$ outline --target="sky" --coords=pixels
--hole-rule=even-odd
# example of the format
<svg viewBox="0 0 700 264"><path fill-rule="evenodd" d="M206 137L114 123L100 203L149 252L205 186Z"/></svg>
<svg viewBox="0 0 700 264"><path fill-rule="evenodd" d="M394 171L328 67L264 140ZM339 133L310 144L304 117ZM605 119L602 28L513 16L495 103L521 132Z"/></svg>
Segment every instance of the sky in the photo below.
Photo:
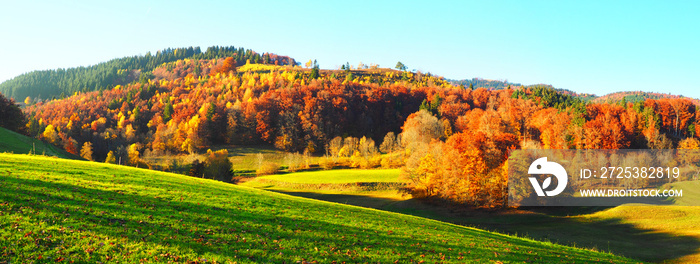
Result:
<svg viewBox="0 0 700 264"><path fill-rule="evenodd" d="M581 93L605 94L618 91L642 91L668 93L700 98L700 85L696 78L700 72L700 1L402 1L300 1L5 1L0 11L0 82L30 71L92 65L115 58L144 54L168 48L199 46L204 50L210 46L232 46L290 56L299 61L317 60L321 68L335 69L344 64L377 64L381 67L394 67L399 60L411 70L418 70L454 79L484 78L526 84L547 84Z"/></svg>

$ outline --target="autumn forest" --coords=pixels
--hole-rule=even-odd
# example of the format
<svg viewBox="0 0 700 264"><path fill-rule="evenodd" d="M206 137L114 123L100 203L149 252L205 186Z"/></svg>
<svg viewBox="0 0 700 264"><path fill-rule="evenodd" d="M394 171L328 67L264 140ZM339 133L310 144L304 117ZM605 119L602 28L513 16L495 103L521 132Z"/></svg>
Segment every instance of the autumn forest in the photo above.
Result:
<svg viewBox="0 0 700 264"><path fill-rule="evenodd" d="M211 150L222 145L265 145L304 157L319 157L322 161L321 168L400 168L413 197L431 197L478 207L500 207L505 205L507 177L505 163L509 150L524 148L560 149L696 149L700 147L699 113L695 101L684 98L658 98L640 97L634 100L617 97L613 100L595 101L547 86L501 85L497 87L479 87L467 82L452 82L433 74L399 69L381 68L377 65L344 65L334 70L320 69L317 62L298 63L290 57L232 47L211 47L205 53L196 48L165 50L156 54L119 59L85 68L29 73L4 83L0 90L5 95L0 102L0 114L6 117L0 125L60 147L83 159L172 171L231 182L230 165L226 150ZM143 156L207 153L207 159L177 166L150 164ZM23 102L21 111L8 97Z"/></svg>

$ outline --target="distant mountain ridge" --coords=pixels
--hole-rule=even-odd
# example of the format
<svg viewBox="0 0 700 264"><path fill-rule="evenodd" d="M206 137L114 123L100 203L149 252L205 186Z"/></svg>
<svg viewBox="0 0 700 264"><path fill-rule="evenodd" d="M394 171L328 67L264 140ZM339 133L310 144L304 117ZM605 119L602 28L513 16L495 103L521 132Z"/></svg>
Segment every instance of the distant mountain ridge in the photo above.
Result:
<svg viewBox="0 0 700 264"><path fill-rule="evenodd" d="M467 88L471 85L474 89L479 88L485 88L491 90L498 90L507 89L508 87L515 88L522 87L526 88L539 87L551 88L561 93L579 98L587 102L598 103L612 103L621 101L623 99L628 102L633 102L642 101L648 99L659 99L666 98L673 99L684 98L689 100L696 105L700 105L700 100L695 98L687 97L680 95L675 95L668 93L663 93L636 91L625 91L615 92L599 96L594 94L586 93L577 93L573 91L552 86L548 84L523 85L519 83L512 83L505 80L491 80L479 78L471 78L473 79L453 80L447 80L454 85Z"/></svg>
<svg viewBox="0 0 700 264"><path fill-rule="evenodd" d="M447 80L451 83L456 86L473 87L474 89L483 87L484 88L495 90L507 89L510 85L512 87L523 86L519 83L510 83L505 80L493 80L478 78L471 78L473 79L453 80Z"/></svg>
<svg viewBox="0 0 700 264"><path fill-rule="evenodd" d="M505 80L493 80L478 78L471 78L473 79L453 80L446 80L456 86L460 86L466 88L471 87L474 89L481 88L485 88L491 90L500 90L510 88L514 89L519 87L530 88L539 87L552 89L563 94L578 97L584 100L589 100L596 97L595 95L586 93L577 93L573 91L566 89L561 88L557 88L549 84L543 84L523 85L520 83L512 83Z"/></svg>
<svg viewBox="0 0 700 264"><path fill-rule="evenodd" d="M674 99L684 98L689 100L696 105L700 105L700 100L695 98L687 97L680 95L675 95L668 93L642 92L644 91L625 91L621 92L616 92L596 97L589 101L596 103L603 103L618 102L624 99L625 101L629 102L633 102L642 101L646 99L661 99L665 98Z"/></svg>

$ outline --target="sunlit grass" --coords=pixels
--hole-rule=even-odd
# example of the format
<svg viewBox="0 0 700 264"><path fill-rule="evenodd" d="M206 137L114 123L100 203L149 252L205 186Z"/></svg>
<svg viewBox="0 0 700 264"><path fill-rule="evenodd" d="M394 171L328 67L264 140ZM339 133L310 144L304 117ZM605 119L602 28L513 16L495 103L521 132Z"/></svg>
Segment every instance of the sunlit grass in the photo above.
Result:
<svg viewBox="0 0 700 264"><path fill-rule="evenodd" d="M603 253L517 238L416 217L312 200L179 175L97 163L20 155L0 154L0 260L15 263L70 262L93 263L117 260L122 263L155 262L244 263L314 261L329 263L333 261L353 263L358 262L510 262L570 263L575 262L632 262L627 259Z"/></svg>

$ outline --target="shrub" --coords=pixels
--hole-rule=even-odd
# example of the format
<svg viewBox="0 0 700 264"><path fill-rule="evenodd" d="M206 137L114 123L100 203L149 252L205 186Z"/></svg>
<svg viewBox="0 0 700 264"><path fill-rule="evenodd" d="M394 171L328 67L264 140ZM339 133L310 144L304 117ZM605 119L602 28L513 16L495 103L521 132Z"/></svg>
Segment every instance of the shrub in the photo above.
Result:
<svg viewBox="0 0 700 264"><path fill-rule="evenodd" d="M231 180L231 175L230 171L232 166L232 164L228 158L228 150L224 149L224 150L215 151L207 150L207 156L205 162L204 172L203 177L209 178L221 181L227 181Z"/></svg>
<svg viewBox="0 0 700 264"><path fill-rule="evenodd" d="M280 165L276 163L272 162L264 162L256 171L256 175L260 176L265 175L269 175L278 173L280 168Z"/></svg>
<svg viewBox="0 0 700 264"><path fill-rule="evenodd" d="M285 158L285 162L288 167L288 171L293 172L309 168L306 165L305 159L303 155L298 153L287 153Z"/></svg>
<svg viewBox="0 0 700 264"><path fill-rule="evenodd" d="M404 157L398 153L391 153L393 154L388 154L381 157L380 156L381 162L380 160L381 167L386 169L395 168L399 168L405 165L404 161Z"/></svg>
<svg viewBox="0 0 700 264"><path fill-rule="evenodd" d="M319 165L322 169L326 170L330 170L334 168L335 167L335 163L332 159L327 156L323 156L325 157L319 161Z"/></svg>

